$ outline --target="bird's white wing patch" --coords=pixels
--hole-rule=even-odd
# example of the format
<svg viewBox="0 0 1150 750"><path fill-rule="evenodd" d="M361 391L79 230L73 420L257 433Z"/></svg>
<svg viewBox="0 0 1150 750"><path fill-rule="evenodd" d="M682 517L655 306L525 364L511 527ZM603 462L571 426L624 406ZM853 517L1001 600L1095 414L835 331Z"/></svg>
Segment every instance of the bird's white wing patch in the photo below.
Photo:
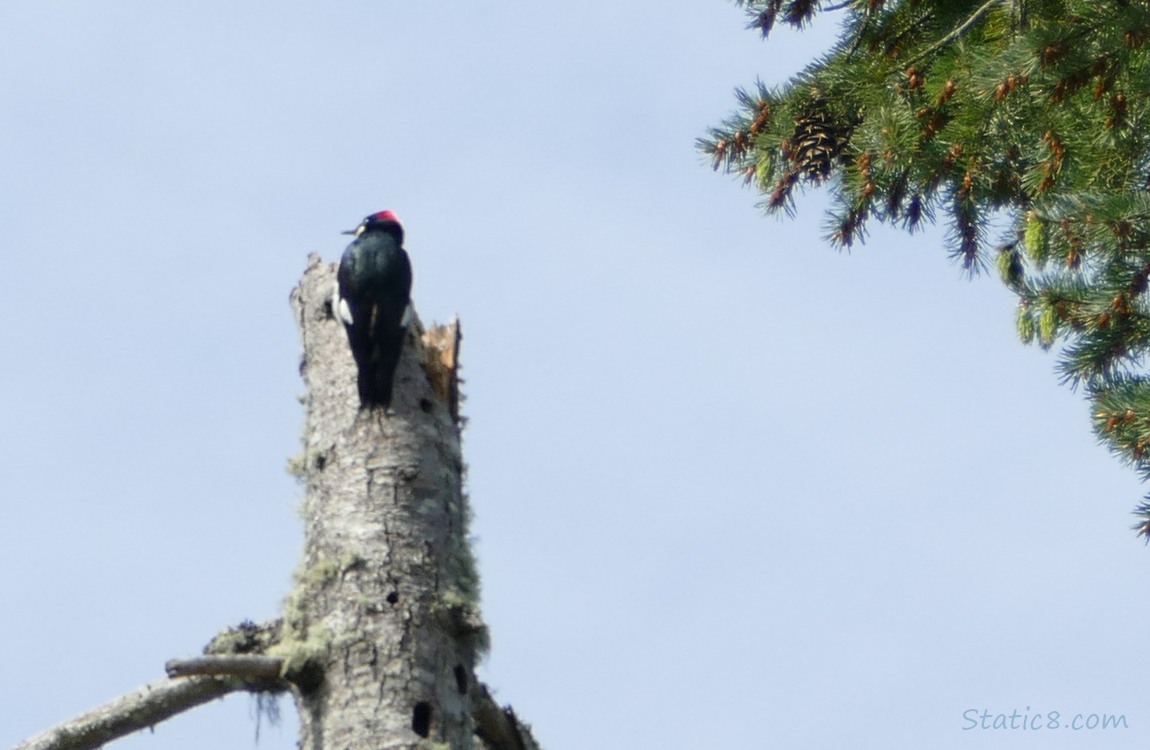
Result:
<svg viewBox="0 0 1150 750"><path fill-rule="evenodd" d="M342 322L343 322L347 325L353 325L355 321L351 312L350 308L346 299L340 298L337 305L337 313Z"/></svg>
<svg viewBox="0 0 1150 750"><path fill-rule="evenodd" d="M414 310L410 300L405 308L400 324L402 328L407 328L410 324L414 316Z"/></svg>
<svg viewBox="0 0 1150 750"><path fill-rule="evenodd" d="M333 287L333 307L338 318L346 325L354 325L354 320L351 311L346 299L341 295L338 280Z"/></svg>

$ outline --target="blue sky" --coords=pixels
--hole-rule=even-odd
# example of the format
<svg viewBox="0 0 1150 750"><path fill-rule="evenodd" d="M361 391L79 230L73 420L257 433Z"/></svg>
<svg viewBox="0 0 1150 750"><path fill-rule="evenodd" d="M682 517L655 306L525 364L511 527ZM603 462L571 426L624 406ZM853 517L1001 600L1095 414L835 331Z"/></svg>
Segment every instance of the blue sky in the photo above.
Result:
<svg viewBox="0 0 1150 750"><path fill-rule="evenodd" d="M762 218L750 193L708 169L692 142L734 106L733 86L782 82L828 43L833 26L760 42L728 2L521 4L206 2L183 4L124 2L9 2L0 7L0 229L8 318L0 329L3 474L0 531L1 748L160 676L165 659L194 653L223 626L275 616L301 547L297 487L283 470L300 434L298 343L286 300L311 251L336 260L350 229L368 212L391 207L405 220L422 318L463 317L469 484L493 650L481 674L551 749L718 747L1130 747L1149 738L1150 714L1140 652L1149 553L1128 529L1144 486L1093 442L1083 399L1057 385L1053 357L1015 342L1012 298L990 277L969 284L944 255L941 229L912 237L881 230L848 255L822 242L822 197L807 195L796 222ZM250 701L237 695L116 745L130 750L252 747ZM964 730L966 711L1011 714L1125 714L1128 730ZM294 748L294 716L262 730L260 748Z"/></svg>

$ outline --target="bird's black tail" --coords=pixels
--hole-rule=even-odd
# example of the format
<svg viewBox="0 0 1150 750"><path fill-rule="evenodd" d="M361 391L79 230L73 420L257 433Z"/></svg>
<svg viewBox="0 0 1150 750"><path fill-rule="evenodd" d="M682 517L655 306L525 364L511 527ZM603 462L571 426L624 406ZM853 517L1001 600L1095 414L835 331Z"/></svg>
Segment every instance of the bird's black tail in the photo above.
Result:
<svg viewBox="0 0 1150 750"><path fill-rule="evenodd" d="M366 407L377 406L386 409L391 405L394 385L395 373L402 350L404 329L400 328L376 340L373 345L367 362L361 364L358 368L358 387L361 404Z"/></svg>
<svg viewBox="0 0 1150 750"><path fill-rule="evenodd" d="M394 379L394 365L388 367L386 363L377 362L372 363L372 367L360 368L358 374L358 388L361 405L368 407L378 406L387 409L391 404Z"/></svg>

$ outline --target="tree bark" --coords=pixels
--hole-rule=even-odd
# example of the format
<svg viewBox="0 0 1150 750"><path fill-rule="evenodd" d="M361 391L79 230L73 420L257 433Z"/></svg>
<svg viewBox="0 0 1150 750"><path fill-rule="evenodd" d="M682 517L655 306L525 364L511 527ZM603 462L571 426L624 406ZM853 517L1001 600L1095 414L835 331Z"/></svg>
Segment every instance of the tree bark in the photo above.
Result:
<svg viewBox="0 0 1150 750"><path fill-rule="evenodd" d="M308 389L304 452L297 464L308 489L304 505L305 552L296 587L285 606L283 634L273 653L286 658L285 676L295 684L303 750L373 750L426 747L428 742L456 749L473 747L472 695L477 691L473 667L487 640L478 610L478 578L467 540L468 513L462 487L463 471L459 426L450 389L433 388L432 382L442 383L445 360L454 368L459 328L438 329L425 340L418 322L414 323L398 367L393 402L389 410L360 409L355 387L355 368L343 329L330 308L336 269L314 256L292 300L304 347L301 371Z"/></svg>

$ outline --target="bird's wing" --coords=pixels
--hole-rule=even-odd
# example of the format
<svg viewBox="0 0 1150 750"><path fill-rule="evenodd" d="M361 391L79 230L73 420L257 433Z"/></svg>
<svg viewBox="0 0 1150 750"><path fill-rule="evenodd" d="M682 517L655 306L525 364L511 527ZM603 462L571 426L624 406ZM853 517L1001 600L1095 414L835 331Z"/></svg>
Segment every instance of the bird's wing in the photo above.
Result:
<svg viewBox="0 0 1150 750"><path fill-rule="evenodd" d="M350 326L356 323L349 301L354 292L355 282L355 270L357 258L356 254L350 246L341 259L337 273L336 292L334 309L338 318L346 325Z"/></svg>

